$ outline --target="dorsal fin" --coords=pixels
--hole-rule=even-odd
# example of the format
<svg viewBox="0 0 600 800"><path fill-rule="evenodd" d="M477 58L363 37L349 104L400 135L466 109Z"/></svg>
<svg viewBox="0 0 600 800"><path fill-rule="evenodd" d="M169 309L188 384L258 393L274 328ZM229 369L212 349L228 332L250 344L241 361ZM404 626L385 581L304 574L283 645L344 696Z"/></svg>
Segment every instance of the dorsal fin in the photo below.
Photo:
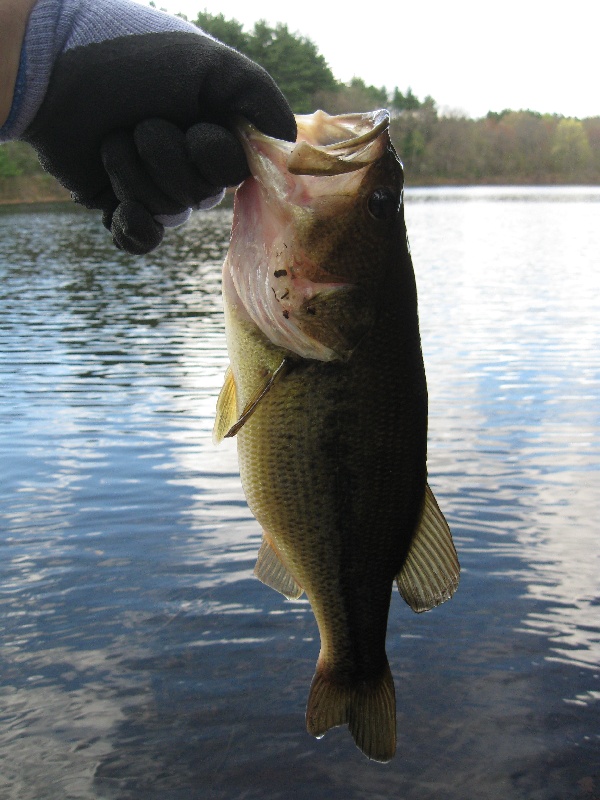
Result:
<svg viewBox="0 0 600 800"><path fill-rule="evenodd" d="M263 535L262 543L258 555L254 571L255 576L265 584L279 592L289 599L298 599L304 591L283 563L265 535Z"/></svg>
<svg viewBox="0 0 600 800"><path fill-rule="evenodd" d="M429 610L451 598L459 583L460 566L449 527L441 511L429 486L427 484L424 505L420 521L412 542L406 559L396 579L400 594L415 612L421 612Z"/></svg>

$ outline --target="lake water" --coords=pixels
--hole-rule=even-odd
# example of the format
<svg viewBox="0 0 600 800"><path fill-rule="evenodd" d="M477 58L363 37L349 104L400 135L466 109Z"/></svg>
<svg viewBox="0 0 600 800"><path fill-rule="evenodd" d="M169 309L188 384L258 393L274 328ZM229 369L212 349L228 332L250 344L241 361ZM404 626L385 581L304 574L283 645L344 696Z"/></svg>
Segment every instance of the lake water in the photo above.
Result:
<svg viewBox="0 0 600 800"><path fill-rule="evenodd" d="M460 588L452 601L426 615L414 615L394 592L387 644L397 692L399 751L389 766L366 761L343 727L316 741L305 732L303 711L319 647L316 625L306 601L288 602L251 576L261 533L243 501L233 442L214 448L211 437L215 401L227 362L219 288L231 217L227 209L197 215L151 256L136 258L116 252L95 216L69 208L4 209L0 215L0 794L1 800L167 800L220 799L599 800L600 792L600 189L570 187L409 190L406 195L406 214L419 291L421 328L430 395L429 480L452 527L463 570Z"/></svg>

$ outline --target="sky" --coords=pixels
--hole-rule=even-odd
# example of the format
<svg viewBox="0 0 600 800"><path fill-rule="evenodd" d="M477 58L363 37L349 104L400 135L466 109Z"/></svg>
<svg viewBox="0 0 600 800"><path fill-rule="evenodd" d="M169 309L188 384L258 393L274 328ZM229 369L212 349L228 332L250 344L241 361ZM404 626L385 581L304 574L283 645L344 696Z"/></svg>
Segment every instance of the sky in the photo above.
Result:
<svg viewBox="0 0 600 800"><path fill-rule="evenodd" d="M348 83L355 75L371 85L404 91L409 87L421 99L431 94L442 113L462 113L478 119L489 111L528 109L577 117L600 116L598 37L600 10L596 0L571 0L561 4L527 0L504 0L491 3L480 0L410 0L402 3L392 0L372 4L329 0L300 0L284 2L272 0L157 0L156 5L173 13L181 12L193 20L201 10L239 20L248 31L259 18L271 24L286 23L290 31L307 37L315 43L337 79ZM146 0L136 0L146 6Z"/></svg>

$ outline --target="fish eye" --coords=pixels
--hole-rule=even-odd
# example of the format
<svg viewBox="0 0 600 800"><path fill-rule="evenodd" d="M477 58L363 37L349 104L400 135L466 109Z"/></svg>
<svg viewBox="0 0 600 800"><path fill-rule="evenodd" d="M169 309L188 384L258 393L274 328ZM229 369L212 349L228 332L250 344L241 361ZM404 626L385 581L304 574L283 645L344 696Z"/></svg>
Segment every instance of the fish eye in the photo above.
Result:
<svg viewBox="0 0 600 800"><path fill-rule="evenodd" d="M368 200L367 207L369 212L372 217L378 220L389 220L395 215L398 209L399 205L398 199L395 193L390 189L386 187L379 187L373 191Z"/></svg>

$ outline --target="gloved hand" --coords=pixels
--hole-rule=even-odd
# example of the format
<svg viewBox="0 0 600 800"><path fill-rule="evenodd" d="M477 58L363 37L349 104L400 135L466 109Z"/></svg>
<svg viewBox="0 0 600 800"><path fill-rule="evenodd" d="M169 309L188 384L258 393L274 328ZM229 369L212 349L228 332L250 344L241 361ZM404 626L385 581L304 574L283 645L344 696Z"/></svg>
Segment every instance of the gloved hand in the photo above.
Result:
<svg viewBox="0 0 600 800"><path fill-rule="evenodd" d="M102 209L104 224L111 230L116 245L132 253L147 253L161 242L165 224L178 224L186 219L190 208L209 207L220 201L225 187L239 184L249 173L244 151L233 133L238 116L247 118L268 135L293 141L296 134L295 119L284 97L270 76L254 62L207 36L189 23L126 0L39 0L30 17L24 52L35 60L36 35L52 39L53 56L44 98L20 136L36 149L43 167L71 191L75 201L89 208ZM59 20L49 32L48 18Z"/></svg>

